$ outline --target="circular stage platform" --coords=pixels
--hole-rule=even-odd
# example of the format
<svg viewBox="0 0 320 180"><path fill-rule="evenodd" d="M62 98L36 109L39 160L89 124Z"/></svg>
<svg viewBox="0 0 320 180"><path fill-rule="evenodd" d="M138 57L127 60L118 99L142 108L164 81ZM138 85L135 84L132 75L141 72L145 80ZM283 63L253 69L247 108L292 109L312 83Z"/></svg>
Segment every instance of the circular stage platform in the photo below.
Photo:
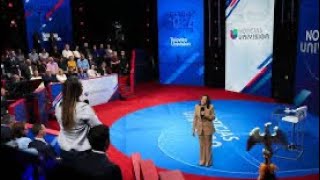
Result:
<svg viewBox="0 0 320 180"><path fill-rule="evenodd" d="M247 139L250 131L254 128L258 126L262 129L265 122L272 122L273 125L277 125L277 119L273 119L271 115L274 110L280 106L279 104L252 101L236 100L213 100L216 112L216 119L214 123L217 131L214 136L213 145L213 166L208 168L198 166L199 152L198 138L192 136L192 124L194 107L197 101L186 101L164 104L141 109L122 117L112 124L111 131L112 144L120 151L128 156L135 152L139 152L143 159L152 159L158 167L169 169L178 169L186 173L209 176L214 176L234 178L256 178L259 164L263 161L262 154L262 146L255 146L249 153L245 149ZM297 160L289 160L273 157L272 161L277 165L279 169L277 173L278 177L290 177L301 176L319 173L319 117L308 114L305 124L304 152L301 158ZM288 127L280 126L286 131Z"/></svg>

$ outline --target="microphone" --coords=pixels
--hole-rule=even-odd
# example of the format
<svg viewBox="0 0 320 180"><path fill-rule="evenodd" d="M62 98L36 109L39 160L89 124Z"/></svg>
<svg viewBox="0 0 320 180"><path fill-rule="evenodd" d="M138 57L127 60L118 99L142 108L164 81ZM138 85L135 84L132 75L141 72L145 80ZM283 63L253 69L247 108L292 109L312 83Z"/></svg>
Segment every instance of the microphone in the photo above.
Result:
<svg viewBox="0 0 320 180"><path fill-rule="evenodd" d="M85 97L83 101L84 102L88 104L89 104L88 96L89 94L90 93L86 92L84 94Z"/></svg>

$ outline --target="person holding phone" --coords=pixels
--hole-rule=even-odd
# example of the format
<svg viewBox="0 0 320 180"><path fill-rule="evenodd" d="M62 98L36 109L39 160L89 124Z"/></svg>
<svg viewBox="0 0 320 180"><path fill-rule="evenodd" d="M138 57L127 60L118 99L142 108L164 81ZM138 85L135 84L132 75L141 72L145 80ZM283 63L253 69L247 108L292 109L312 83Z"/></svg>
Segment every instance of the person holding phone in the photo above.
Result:
<svg viewBox="0 0 320 180"><path fill-rule="evenodd" d="M196 132L199 138L200 148L200 158L199 165L202 166L208 166L206 167L212 166L212 137L215 132L215 129L213 123L214 118L215 120L215 115L214 108L210 101L210 97L208 95L204 95L201 97L200 104L195 105L195 109L193 125L193 136L194 136Z"/></svg>

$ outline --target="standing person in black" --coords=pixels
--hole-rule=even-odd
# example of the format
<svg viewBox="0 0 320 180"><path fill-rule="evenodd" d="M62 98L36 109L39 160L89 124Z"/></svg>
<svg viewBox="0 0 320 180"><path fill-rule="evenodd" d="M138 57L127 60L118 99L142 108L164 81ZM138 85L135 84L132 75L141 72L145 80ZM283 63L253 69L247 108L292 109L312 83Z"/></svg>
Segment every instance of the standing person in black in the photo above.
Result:
<svg viewBox="0 0 320 180"><path fill-rule="evenodd" d="M73 164L76 171L85 174L84 176L93 180L121 180L122 178L121 171L119 167L111 162L107 156L106 153L110 143L109 128L104 125L99 125L90 129L88 135L88 139L92 148L92 150L84 156L82 156L76 160L77 161ZM90 168L87 167L90 166Z"/></svg>
<svg viewBox="0 0 320 180"><path fill-rule="evenodd" d="M41 43L40 34L39 36L38 32L34 32L33 37L32 35L33 41L33 49L37 49L35 50L40 51L41 47Z"/></svg>

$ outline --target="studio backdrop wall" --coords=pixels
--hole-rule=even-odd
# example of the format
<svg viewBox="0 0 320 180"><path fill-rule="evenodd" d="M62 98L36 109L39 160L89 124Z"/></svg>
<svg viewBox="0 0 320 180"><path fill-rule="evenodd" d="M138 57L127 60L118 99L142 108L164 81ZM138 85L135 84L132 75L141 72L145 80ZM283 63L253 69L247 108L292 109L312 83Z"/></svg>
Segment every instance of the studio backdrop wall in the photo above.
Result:
<svg viewBox="0 0 320 180"><path fill-rule="evenodd" d="M319 0L300 0L300 10L298 36L298 46L296 70L296 80L295 95L296 93L295 104L298 105L308 105L310 112L314 112L319 114Z"/></svg>
<svg viewBox="0 0 320 180"><path fill-rule="evenodd" d="M27 41L28 47L30 50L33 46L33 38L37 32L38 35L41 42L41 47L49 48L50 46L48 38L52 32L57 40L57 44L60 48L66 43L72 42L72 28L71 15L70 0L24 0L25 15L26 23L27 29L26 27Z"/></svg>
<svg viewBox="0 0 320 180"><path fill-rule="evenodd" d="M158 49L160 83L165 84L203 85L204 83L204 7L203 0L158 0Z"/></svg>
<svg viewBox="0 0 320 180"><path fill-rule="evenodd" d="M274 0L228 0L226 8L226 69L225 73L226 79L226 90L246 93L270 97L271 95L272 58L273 50L273 38L274 16Z"/></svg>

